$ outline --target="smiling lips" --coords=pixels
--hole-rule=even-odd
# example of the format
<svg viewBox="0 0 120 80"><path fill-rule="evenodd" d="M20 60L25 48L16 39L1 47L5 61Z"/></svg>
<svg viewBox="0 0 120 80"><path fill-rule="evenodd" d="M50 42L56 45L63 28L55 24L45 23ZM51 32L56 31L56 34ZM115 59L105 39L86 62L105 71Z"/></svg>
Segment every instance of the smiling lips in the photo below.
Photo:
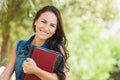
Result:
<svg viewBox="0 0 120 80"><path fill-rule="evenodd" d="M48 36L46 35L50 34L44 31L40 30L40 34L43 36Z"/></svg>

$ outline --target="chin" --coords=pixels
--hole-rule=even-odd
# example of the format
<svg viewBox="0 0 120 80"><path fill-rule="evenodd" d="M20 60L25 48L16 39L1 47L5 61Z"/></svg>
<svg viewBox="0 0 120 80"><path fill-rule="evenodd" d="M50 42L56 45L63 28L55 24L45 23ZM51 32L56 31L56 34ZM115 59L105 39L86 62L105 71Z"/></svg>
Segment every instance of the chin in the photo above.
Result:
<svg viewBox="0 0 120 80"><path fill-rule="evenodd" d="M38 37L43 40L47 40L49 38L47 37Z"/></svg>

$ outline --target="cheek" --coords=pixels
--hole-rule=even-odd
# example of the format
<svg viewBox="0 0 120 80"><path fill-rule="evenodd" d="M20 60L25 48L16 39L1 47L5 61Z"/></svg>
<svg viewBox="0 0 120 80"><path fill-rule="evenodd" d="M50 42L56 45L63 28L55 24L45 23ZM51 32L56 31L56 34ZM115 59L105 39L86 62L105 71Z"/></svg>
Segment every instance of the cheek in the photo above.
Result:
<svg viewBox="0 0 120 80"><path fill-rule="evenodd" d="M34 24L33 29L35 33L36 31L36 26Z"/></svg>
<svg viewBox="0 0 120 80"><path fill-rule="evenodd" d="M35 29L36 33L38 31L40 27L36 25Z"/></svg>
<svg viewBox="0 0 120 80"><path fill-rule="evenodd" d="M53 34L55 34L56 30L57 29L52 29L51 32Z"/></svg>

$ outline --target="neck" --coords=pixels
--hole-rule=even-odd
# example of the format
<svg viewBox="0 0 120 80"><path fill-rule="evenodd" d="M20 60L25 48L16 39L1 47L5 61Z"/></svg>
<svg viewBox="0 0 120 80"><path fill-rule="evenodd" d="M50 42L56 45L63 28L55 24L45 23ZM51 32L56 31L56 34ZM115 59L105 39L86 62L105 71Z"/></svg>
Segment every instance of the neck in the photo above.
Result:
<svg viewBox="0 0 120 80"><path fill-rule="evenodd" d="M41 40L41 39L35 36L31 44L31 45L42 46L44 44L45 40Z"/></svg>

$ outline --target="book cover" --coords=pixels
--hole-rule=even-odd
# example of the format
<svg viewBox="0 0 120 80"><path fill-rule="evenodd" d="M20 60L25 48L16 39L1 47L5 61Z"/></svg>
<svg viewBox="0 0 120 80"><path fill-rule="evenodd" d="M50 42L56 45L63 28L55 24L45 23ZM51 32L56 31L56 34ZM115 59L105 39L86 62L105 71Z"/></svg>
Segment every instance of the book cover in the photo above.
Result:
<svg viewBox="0 0 120 80"><path fill-rule="evenodd" d="M30 56L36 63L38 67L48 72L55 72L57 69L62 59L62 56L59 52L44 48L33 46L32 47L32 48L30 52ZM24 76L24 80L40 80L38 77L33 74L25 74Z"/></svg>

